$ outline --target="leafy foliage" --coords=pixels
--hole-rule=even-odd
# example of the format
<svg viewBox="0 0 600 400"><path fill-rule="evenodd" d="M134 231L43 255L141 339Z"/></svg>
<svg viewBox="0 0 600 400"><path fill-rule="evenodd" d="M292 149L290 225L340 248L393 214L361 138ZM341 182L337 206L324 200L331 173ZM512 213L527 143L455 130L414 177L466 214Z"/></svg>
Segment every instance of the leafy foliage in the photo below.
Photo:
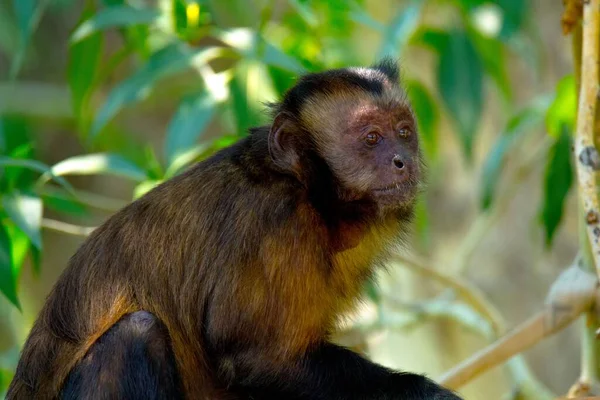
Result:
<svg viewBox="0 0 600 400"><path fill-rule="evenodd" d="M518 144L520 139L533 128L541 123L549 107L549 99L545 96L534 100L533 104L520 111L509 120L505 129L500 135L490 150L483 165L481 182L482 190L482 196L481 203L484 210L489 208L493 203L495 197L499 179L508 153Z"/></svg>
<svg viewBox="0 0 600 400"><path fill-rule="evenodd" d="M16 242L13 232L24 234L28 246L38 252L42 249L42 221L45 208L76 217L87 215L89 207L63 176L107 174L133 180L137 185L132 197L136 197L200 159L246 135L249 128L265 122L262 103L276 100L293 82L294 77L305 71L373 61L384 55L398 57L410 47L426 47L436 58L434 91L414 76L403 78L419 124L424 152L430 165L435 165L440 155L440 130L444 111L451 122L466 159L472 161L487 92L485 83L487 78L499 89L502 99L510 103L512 90L505 63L507 44L521 29L529 11L528 2L497 1L493 4L502 22L500 28L490 34L479 22L480 13L492 3L482 0L457 0L453 22L435 28L424 22L425 2L413 1L398 9L386 23L375 19L362 1L288 0L277 23L269 21L275 9L268 1L258 10L247 9L260 22L254 27L243 26L250 20L241 12L222 13L225 7L240 9L237 1L160 0L155 7L142 8L137 1L105 0L100 3L87 0L70 40L67 75L78 136L87 153L70 157L50 167L35 159L36 140L19 132L30 127L13 123L14 117L1 116L3 123L0 138L2 181L3 226L8 227L3 236L4 260L12 260L10 265L4 265L3 293L15 303L21 265L13 265ZM561 128L573 129L575 94L572 76L559 83L553 103L538 101L514 114L489 150L483 167L481 203L484 209L492 207L507 156L525 133L537 126L545 115L548 132L558 139L556 146L565 144ZM167 127L162 149L144 147L113 129L112 122L126 108L133 109L141 100L157 96L154 92L163 80L194 73L201 79L191 80ZM13 63L13 77L27 60L26 51L41 17L48 11L45 2L14 1L13 8L20 46ZM560 207L568 189L569 170L549 169L546 173L554 179L561 174L562 189L546 193L543 222L550 239L561 219ZM350 43L350 35L360 27L376 32L381 40L370 61L359 56ZM106 48L105 36L111 31L116 31L122 40L121 46ZM206 137L205 132L213 122L225 127L222 137ZM421 205L418 217L419 232L427 232L427 209ZM100 88L110 89L99 108L91 105ZM567 167L561 147L557 147L552 154ZM127 70L116 82L107 83L117 70ZM137 68L124 68L133 61Z"/></svg>
<svg viewBox="0 0 600 400"><path fill-rule="evenodd" d="M16 116L0 112L0 293L19 308L19 281L27 259L38 273L43 251L44 215L50 211L60 216L86 218L94 208L108 208L107 201L75 189L69 180L75 175L112 175L133 182L133 199L247 134L250 127L266 122L263 103L277 100L292 85L296 76L304 72L359 64L366 65L385 55L401 59L409 51L423 49L434 59L433 80L425 82L417 69L403 68L402 79L417 118L424 154L433 176L442 162L448 140L457 141L468 167L476 168L485 103L490 96L498 95L503 108L499 113L507 122L497 128L493 143L483 150L485 154L479 183L481 212L495 208L508 162L526 140L530 143L544 121L553 144L547 159L540 222L550 246L562 219L564 203L573 182L569 151L570 135L575 123L576 91L573 76L564 77L552 95L536 97L524 107L514 107L513 86L505 64L508 57L532 57L526 52L513 52L515 43L527 36L525 21L530 18L529 1L494 0L406 1L394 8L385 22L372 15L373 1L288 0L247 2L242 0L159 0L151 3L131 0L86 0L68 42L68 61L64 85L68 89L73 116L50 122L71 126L83 151L57 162L42 162L37 154L43 143L36 131L38 122L25 110ZM13 0L9 11L0 3L0 51L12 59L8 78L19 84L19 73L35 62L36 30L44 14L73 7L74 0ZM141 109L148 100L167 104L172 111L164 139L152 147L126 128L117 129L114 120L126 115L142 115ZM426 246L430 232L426 201L420 200L417 211L417 232ZM484 11L495 15L500 24L492 31L480 23ZM443 23L431 26L426 15L439 9L444 15ZM12 372L0 363L0 395ZM380 298L376 285L368 285L367 295L376 302ZM376 40L360 47L356 38L367 33ZM455 136L443 136L446 120ZM210 135L210 126L219 126L221 136Z"/></svg>
<svg viewBox="0 0 600 400"><path fill-rule="evenodd" d="M14 267L12 253L12 246L11 239L4 226L0 226L0 291L5 295L8 300L16 306L20 307L16 292L16 271Z"/></svg>
<svg viewBox="0 0 600 400"><path fill-rule="evenodd" d="M544 183L544 202L541 216L545 231L546 245L551 244L563 214L564 203L573 181L573 169L571 165L571 134L567 127L563 125L562 131L552 147L546 168Z"/></svg>
<svg viewBox="0 0 600 400"><path fill-rule="evenodd" d="M474 138L477 130L482 110L483 90L483 68L481 60L470 38L464 32L456 30L448 33L440 49L439 59L437 71L438 83L443 100L456 124L456 128L460 137L467 158L471 159Z"/></svg>

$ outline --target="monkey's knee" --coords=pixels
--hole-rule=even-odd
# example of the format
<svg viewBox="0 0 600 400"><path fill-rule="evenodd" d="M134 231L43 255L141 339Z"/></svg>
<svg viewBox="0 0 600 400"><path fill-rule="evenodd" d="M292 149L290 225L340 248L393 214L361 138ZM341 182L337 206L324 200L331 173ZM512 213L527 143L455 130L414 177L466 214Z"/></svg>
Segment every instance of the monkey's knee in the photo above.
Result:
<svg viewBox="0 0 600 400"><path fill-rule="evenodd" d="M82 360L74 368L69 375L61 393L62 399L171 399L181 397L179 378L168 332L163 323L151 313L144 311L139 311L123 317L94 343Z"/></svg>

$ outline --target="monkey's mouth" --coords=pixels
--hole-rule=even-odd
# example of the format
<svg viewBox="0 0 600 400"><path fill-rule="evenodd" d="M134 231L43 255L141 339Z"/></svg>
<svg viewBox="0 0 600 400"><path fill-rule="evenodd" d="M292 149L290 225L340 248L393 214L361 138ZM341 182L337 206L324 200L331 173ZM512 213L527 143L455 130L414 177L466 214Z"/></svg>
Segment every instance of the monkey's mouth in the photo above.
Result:
<svg viewBox="0 0 600 400"><path fill-rule="evenodd" d="M406 188L402 183L396 182L398 183L393 183L384 187L374 189L374 192L380 194L392 194L396 192L402 191L407 189Z"/></svg>
<svg viewBox="0 0 600 400"><path fill-rule="evenodd" d="M406 194L410 194L414 192L416 188L416 182L411 179L404 180L391 183L385 186L373 189L373 192L378 195L391 195Z"/></svg>
<svg viewBox="0 0 600 400"><path fill-rule="evenodd" d="M416 196L417 190L417 185L413 184L412 180L409 179L404 181L392 183L372 190L373 195L380 204L399 205L412 202Z"/></svg>

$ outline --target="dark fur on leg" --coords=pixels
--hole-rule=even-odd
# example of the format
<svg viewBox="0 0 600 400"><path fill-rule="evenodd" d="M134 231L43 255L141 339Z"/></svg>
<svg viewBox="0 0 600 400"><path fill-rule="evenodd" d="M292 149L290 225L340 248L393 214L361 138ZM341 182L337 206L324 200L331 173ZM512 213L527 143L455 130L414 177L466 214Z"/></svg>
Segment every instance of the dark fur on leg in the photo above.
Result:
<svg viewBox="0 0 600 400"><path fill-rule="evenodd" d="M460 400L460 398L450 391L439 386L427 378L416 374L396 372L376 364L345 348L327 343L309 353L298 363L283 371L270 374L268 365L264 364L265 370L256 370L259 365L255 360L247 362L245 358L230 358L230 365L234 366L232 375L231 390L242 395L248 395L253 399L326 400Z"/></svg>
<svg viewBox="0 0 600 400"><path fill-rule="evenodd" d="M93 345L85 356L70 373L61 394L63 400L99 399L156 400L182 398L179 380L168 334L163 324L152 314L144 311L140 311L124 316Z"/></svg>

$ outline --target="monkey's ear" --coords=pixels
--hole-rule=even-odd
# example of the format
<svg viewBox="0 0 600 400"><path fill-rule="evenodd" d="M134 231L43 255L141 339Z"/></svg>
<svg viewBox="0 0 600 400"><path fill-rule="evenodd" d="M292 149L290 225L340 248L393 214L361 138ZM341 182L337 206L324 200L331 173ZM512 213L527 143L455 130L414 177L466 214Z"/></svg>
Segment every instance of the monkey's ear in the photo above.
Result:
<svg viewBox="0 0 600 400"><path fill-rule="evenodd" d="M300 166L300 157L298 153L298 144L296 134L297 131L294 119L289 113L281 112L274 118L269 134L268 141L269 152L274 163L280 168L295 174L299 174Z"/></svg>

